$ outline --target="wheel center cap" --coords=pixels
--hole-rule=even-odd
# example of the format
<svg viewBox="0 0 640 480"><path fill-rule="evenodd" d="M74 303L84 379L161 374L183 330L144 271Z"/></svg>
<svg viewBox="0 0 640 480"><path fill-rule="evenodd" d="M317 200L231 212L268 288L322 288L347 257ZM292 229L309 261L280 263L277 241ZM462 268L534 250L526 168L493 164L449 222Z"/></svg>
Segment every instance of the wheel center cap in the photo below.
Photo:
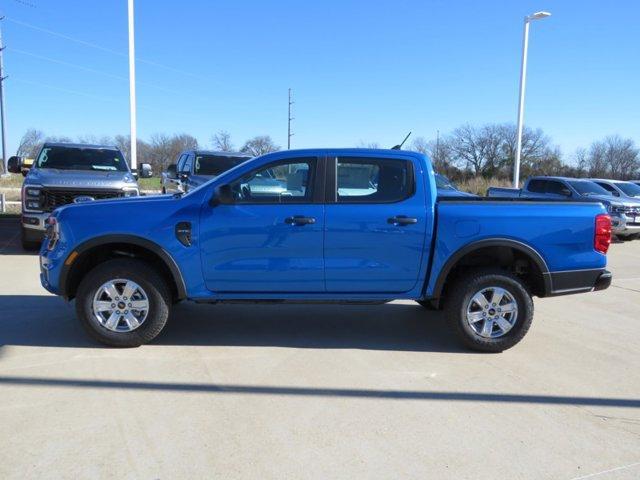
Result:
<svg viewBox="0 0 640 480"><path fill-rule="evenodd" d="M496 314L496 310L492 308L493 309L490 309L488 313L492 316Z"/></svg>
<svg viewBox="0 0 640 480"><path fill-rule="evenodd" d="M122 301L120 301L117 305L119 309L124 309L126 306L126 304Z"/></svg>

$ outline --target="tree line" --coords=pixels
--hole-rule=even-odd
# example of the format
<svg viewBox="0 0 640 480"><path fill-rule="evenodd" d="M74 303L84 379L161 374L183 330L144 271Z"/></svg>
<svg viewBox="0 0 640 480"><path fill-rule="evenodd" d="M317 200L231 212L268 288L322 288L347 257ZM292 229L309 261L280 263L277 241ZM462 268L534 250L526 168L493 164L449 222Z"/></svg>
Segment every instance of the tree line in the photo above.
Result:
<svg viewBox="0 0 640 480"><path fill-rule="evenodd" d="M256 156L280 150L279 146L274 143L270 136L266 135L256 136L247 140L237 149L231 139L231 135L225 131L220 131L211 136L210 145L200 145L196 138L186 133L173 135L161 134L152 135L148 140L137 139L137 157L138 163L147 163L151 164L153 171L158 172L165 170L167 166L175 162L179 154L185 150L198 149L208 149L229 152L238 151L252 156ZM35 158L43 144L47 142L73 142L102 145L117 146L123 153L128 161L131 145L130 136L126 135L107 136L99 137L88 135L80 136L76 138L61 136L47 136L42 131L32 128L27 131L20 140L16 155L28 158Z"/></svg>
<svg viewBox="0 0 640 480"><path fill-rule="evenodd" d="M512 175L516 146L516 126L506 123L479 126L463 125L437 139L415 138L407 149L428 154L432 160L435 170L458 182L479 177L487 179L509 179ZM560 175L574 177L597 177L619 179L640 178L640 153L633 140L614 135L593 142L590 146L579 149L568 159L541 129L524 128L521 158L521 177L525 178L532 175ZM280 150L269 135L257 136L247 140L237 148L228 132L221 130L211 136L209 145L200 145L196 138L186 133L173 135L155 134L147 140L137 139L138 163L150 163L155 171L159 172L175 161L180 152L190 149L207 148L219 151L238 151L254 156ZM41 130L29 129L22 138L16 154L33 159L44 141L71 142L71 137L47 137ZM130 149L130 136L118 135L114 137L83 136L76 138L77 142L118 146L128 158ZM377 147L376 142L360 146Z"/></svg>
<svg viewBox="0 0 640 480"><path fill-rule="evenodd" d="M428 154L432 160L435 170L457 181L465 181L472 177L482 177L488 179L508 179L512 177L516 150L516 127L512 124L488 124L480 127L476 127L466 124L437 140L427 140L421 137L414 139L410 149ZM572 177L610 178L624 180L640 178L640 152L633 140L614 135L595 141L588 147L578 149L572 158L564 157L558 146L553 145L550 138L540 129L525 128L523 132L521 156L521 178L536 175L558 175Z"/></svg>

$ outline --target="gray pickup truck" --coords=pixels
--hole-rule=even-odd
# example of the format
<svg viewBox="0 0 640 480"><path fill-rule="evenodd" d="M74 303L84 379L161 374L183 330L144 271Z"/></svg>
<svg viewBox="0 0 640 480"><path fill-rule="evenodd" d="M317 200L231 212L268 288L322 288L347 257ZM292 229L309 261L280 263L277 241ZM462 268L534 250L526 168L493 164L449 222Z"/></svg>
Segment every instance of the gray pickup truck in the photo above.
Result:
<svg viewBox="0 0 640 480"><path fill-rule="evenodd" d="M21 193L22 205L21 239L23 248L30 250L38 248L45 234L45 221L52 211L63 205L103 199L137 196L139 192L136 176L130 169L121 151L117 147L95 145L58 143L45 143L29 169L20 157L11 157L8 162L9 172L25 174ZM140 177L145 178L151 177L151 167L147 164L140 164Z"/></svg>
<svg viewBox="0 0 640 480"><path fill-rule="evenodd" d="M161 175L162 193L185 193L193 189L251 158L251 156L235 152L224 152L197 150L189 150L181 153L178 157L175 164L171 164Z"/></svg>

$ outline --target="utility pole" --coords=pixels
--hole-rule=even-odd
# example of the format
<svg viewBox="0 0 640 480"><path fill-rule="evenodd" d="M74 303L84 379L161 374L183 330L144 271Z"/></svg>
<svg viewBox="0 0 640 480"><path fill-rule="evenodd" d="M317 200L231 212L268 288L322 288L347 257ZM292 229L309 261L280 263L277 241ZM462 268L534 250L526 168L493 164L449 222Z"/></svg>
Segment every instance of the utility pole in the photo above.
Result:
<svg viewBox="0 0 640 480"><path fill-rule="evenodd" d="M291 123L294 118L291 115L291 107L294 102L292 100L292 90L290 87L288 90L288 130L287 145L287 149L291 149L291 138L294 134L291 131Z"/></svg>
<svg viewBox="0 0 640 480"><path fill-rule="evenodd" d="M0 109L1 131L2 153L4 165L4 174L8 174L8 162L6 146L6 126L5 105L4 84L4 80L8 77L4 76L3 57L3 53L5 48L2 39L1 24L0 26ZM0 22L5 18L4 16L0 17Z"/></svg>
<svg viewBox="0 0 640 480"><path fill-rule="evenodd" d="M130 167L133 172L137 171L137 130L136 99L135 76L135 45L134 22L134 0L128 0L128 24L129 56L130 110Z"/></svg>

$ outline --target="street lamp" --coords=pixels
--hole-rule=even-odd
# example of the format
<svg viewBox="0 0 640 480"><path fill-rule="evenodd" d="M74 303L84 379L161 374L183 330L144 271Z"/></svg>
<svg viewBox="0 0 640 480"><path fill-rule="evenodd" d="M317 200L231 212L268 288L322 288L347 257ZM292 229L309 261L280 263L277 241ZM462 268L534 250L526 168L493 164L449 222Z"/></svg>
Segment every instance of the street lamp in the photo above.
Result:
<svg viewBox="0 0 640 480"><path fill-rule="evenodd" d="M520 165L522 145L523 122L524 110L525 89L526 85L526 75L528 46L529 26L531 21L536 20L543 19L551 15L549 12L541 11L532 14L524 18L524 34L523 41L522 60L520 76L519 100L517 126L516 153L514 169L514 175L513 180L515 189L519 187Z"/></svg>
<svg viewBox="0 0 640 480"><path fill-rule="evenodd" d="M130 169L135 172L137 169L137 138L136 125L137 121L136 116L136 100L135 77L135 46L134 23L134 0L128 0L128 28L129 50L129 56L130 110Z"/></svg>

